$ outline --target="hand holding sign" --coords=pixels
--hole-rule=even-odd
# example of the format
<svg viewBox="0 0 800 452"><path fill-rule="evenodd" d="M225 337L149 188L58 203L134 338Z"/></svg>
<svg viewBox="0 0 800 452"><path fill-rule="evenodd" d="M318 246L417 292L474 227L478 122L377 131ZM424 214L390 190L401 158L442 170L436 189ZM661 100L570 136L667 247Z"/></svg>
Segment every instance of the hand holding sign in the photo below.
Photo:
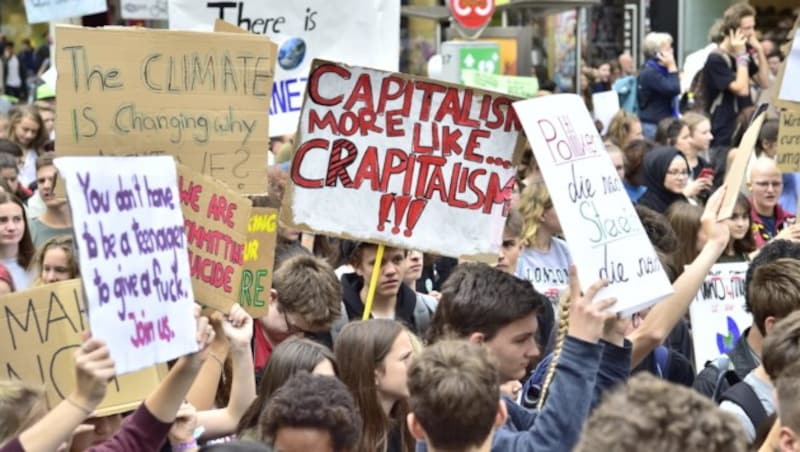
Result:
<svg viewBox="0 0 800 452"><path fill-rule="evenodd" d="M222 325L224 332L230 343L232 349L240 349L245 348L249 350L250 343L253 335L253 319L240 305L234 304L231 308L226 320L223 321Z"/></svg>
<svg viewBox="0 0 800 452"><path fill-rule="evenodd" d="M95 338L90 338L81 345L75 353L76 381L76 386L74 390L66 399L86 412L87 416L91 414L104 398L109 381L115 374L115 366L108 347L102 340Z"/></svg>
<svg viewBox="0 0 800 452"><path fill-rule="evenodd" d="M573 337L591 343L597 343L604 333L605 323L608 319L615 318L616 314L607 310L618 301L614 298L606 298L595 302L598 292L608 285L608 281L601 280L594 283L582 294L581 287L576 266L571 264L569 271L570 275L570 291L569 324L568 334Z"/></svg>

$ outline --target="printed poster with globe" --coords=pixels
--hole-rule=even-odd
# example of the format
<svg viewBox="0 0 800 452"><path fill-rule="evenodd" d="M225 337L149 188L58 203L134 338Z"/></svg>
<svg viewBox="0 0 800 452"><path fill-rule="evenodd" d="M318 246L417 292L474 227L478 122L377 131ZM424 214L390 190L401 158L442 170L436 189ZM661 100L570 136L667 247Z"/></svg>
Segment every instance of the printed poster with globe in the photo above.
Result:
<svg viewBox="0 0 800 452"><path fill-rule="evenodd" d="M311 62L316 58L389 71L397 71L400 40L400 2L396 0L339 0L335 1L317 0L298 2L271 0L246 0L235 2L208 2L204 0L169 0L170 29L212 31L215 19L222 19L245 30L267 36L279 46L270 111L269 136L294 134L297 128Z"/></svg>
<svg viewBox="0 0 800 452"><path fill-rule="evenodd" d="M709 272L700 290L690 307L690 315L694 345L695 365L697 369L702 369L706 362L732 350L735 344L752 321L752 316L745 309L745 277L749 263L727 263L714 265Z"/></svg>

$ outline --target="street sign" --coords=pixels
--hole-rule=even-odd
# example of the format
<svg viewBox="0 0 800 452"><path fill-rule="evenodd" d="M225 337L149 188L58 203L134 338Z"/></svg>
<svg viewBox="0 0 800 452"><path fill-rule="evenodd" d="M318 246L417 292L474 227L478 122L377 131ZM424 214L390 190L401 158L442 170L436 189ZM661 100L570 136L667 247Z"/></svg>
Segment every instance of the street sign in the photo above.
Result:
<svg viewBox="0 0 800 452"><path fill-rule="evenodd" d="M491 20L495 9L495 0L449 0L448 4L451 14L462 34L472 34L475 38Z"/></svg>

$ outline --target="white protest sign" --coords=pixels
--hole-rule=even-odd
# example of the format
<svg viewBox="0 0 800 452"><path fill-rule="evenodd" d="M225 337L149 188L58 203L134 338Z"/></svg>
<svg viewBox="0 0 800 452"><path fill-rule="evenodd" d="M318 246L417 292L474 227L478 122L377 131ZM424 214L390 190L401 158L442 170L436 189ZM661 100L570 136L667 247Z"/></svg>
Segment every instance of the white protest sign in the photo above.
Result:
<svg viewBox="0 0 800 452"><path fill-rule="evenodd" d="M612 311L631 314L657 302L672 293L672 288L662 268L658 257L650 242L588 112L581 98L573 94L560 94L517 102L512 104L522 122L549 191L565 235L572 258L577 265L579 277L584 291L598 279L607 279L610 284L599 292L597 299L614 297L618 300Z"/></svg>
<svg viewBox="0 0 800 452"><path fill-rule="evenodd" d="M745 277L748 267L748 262L716 264L711 269L690 307L690 312L696 369L702 369L706 362L732 350L737 340L752 323L752 315L745 311Z"/></svg>
<svg viewBox="0 0 800 452"><path fill-rule="evenodd" d="M121 15L123 19L159 20L168 20L168 0L120 0L120 5Z"/></svg>
<svg viewBox="0 0 800 452"><path fill-rule="evenodd" d="M92 334L108 343L118 374L123 374L184 355L197 349L193 311L194 299L189 271L187 246L184 231L184 219L181 213L176 166L172 156L151 157L64 157L55 159L55 164L65 182L73 219Z"/></svg>
<svg viewBox="0 0 800 452"><path fill-rule="evenodd" d="M790 51L787 55L784 63L785 67L782 82L779 93L779 99L794 102L800 102L800 86L797 82L800 78L800 29L796 29Z"/></svg>
<svg viewBox="0 0 800 452"><path fill-rule="evenodd" d="M592 101L594 109L594 117L602 123L603 127L602 134L605 135L609 125L614 116L620 111L619 96L617 92L612 90L592 94Z"/></svg>
<svg viewBox="0 0 800 452"><path fill-rule="evenodd" d="M53 21L73 17L77 17L100 13L107 11L107 5L106 0L25 0L25 5L27 22L31 24Z"/></svg>
<svg viewBox="0 0 800 452"><path fill-rule="evenodd" d="M291 167L292 186L288 187L281 214L285 221L313 231L457 257L497 252L501 244L502 232L515 180L512 161L520 127L511 107L512 99L504 95L427 79L327 62L317 62L309 75L308 90L300 122L298 146Z"/></svg>
<svg viewBox="0 0 800 452"><path fill-rule="evenodd" d="M397 70L399 62L400 30L400 2L396 0L312 0L301 2L278 0L244 0L236 2L209 2L205 0L169 0L170 29L199 30L210 31L218 18L258 34L268 36L279 45L278 62L275 72L269 121L269 135L274 136L295 133L306 87L307 76L313 59L320 58L391 71Z"/></svg>

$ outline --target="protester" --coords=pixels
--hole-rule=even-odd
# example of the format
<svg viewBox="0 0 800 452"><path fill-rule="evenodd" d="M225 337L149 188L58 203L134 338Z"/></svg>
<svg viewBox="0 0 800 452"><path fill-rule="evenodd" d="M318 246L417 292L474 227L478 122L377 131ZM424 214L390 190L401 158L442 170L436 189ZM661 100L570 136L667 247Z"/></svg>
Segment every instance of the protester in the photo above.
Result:
<svg viewBox="0 0 800 452"><path fill-rule="evenodd" d="M345 326L335 341L334 350L338 362L348 364L340 368L339 377L353 395L362 420L360 428L362 433L356 449L384 452L414 451L414 443L405 421L408 409L407 367L413 357L411 332L399 322L386 319L372 319L366 321L352 322Z"/></svg>
<svg viewBox="0 0 800 452"><path fill-rule="evenodd" d="M523 251L524 247L524 242L522 238L523 221L521 216L517 209L510 209L507 215L503 232L502 243L495 266L499 270L513 274L516 272L519 258Z"/></svg>
<svg viewBox="0 0 800 452"><path fill-rule="evenodd" d="M597 93L611 90L612 76L611 66L609 62L602 62L594 72L594 77L593 82L591 85L591 93Z"/></svg>
<svg viewBox="0 0 800 452"><path fill-rule="evenodd" d="M624 149L631 141L644 139L641 123L635 115L622 110L613 116L607 130L606 139L620 149Z"/></svg>
<svg viewBox="0 0 800 452"><path fill-rule="evenodd" d="M15 98L19 101L23 101L26 99L25 94L25 69L14 52L14 42L6 42L4 46L3 61L4 86L6 94Z"/></svg>
<svg viewBox="0 0 800 452"><path fill-rule="evenodd" d="M31 219L30 224L31 237L36 247L40 247L51 238L64 235L73 235L72 217L69 204L65 198L58 197L55 192L57 172L53 162L54 158L52 155L45 155L36 159L36 172L37 190L45 206L45 210L37 217Z"/></svg>
<svg viewBox="0 0 800 452"><path fill-rule="evenodd" d="M680 81L672 47L673 39L668 33L651 32L646 35L642 44L644 56L646 60L639 73L638 84L638 99L639 117L642 123L642 129L645 137L653 139L659 122L666 118L677 117L676 99L680 92Z"/></svg>
<svg viewBox="0 0 800 452"><path fill-rule="evenodd" d="M740 193L737 198L731 218L726 221L730 230L731 240L725 252L720 258L719 263L732 262L744 262L750 260L750 254L756 250L756 245L754 237L752 233L751 206L747 197Z"/></svg>
<svg viewBox="0 0 800 452"><path fill-rule="evenodd" d="M688 145L684 149L680 149L688 159L692 173L692 178L697 179L701 177L702 170L712 167L708 159L711 140L714 138L711 132L711 128L710 121L706 115L691 111L684 114L681 118L688 128L690 135Z"/></svg>
<svg viewBox="0 0 800 452"><path fill-rule="evenodd" d="M669 222L676 235L678 243L678 248L670 256L670 262L671 266L678 276L683 272L685 267L695 260L704 246L706 239L701 233L701 217L703 213L703 208L687 203L681 202L677 202L672 204L666 213Z"/></svg>
<svg viewBox="0 0 800 452"><path fill-rule="evenodd" d="M77 258L77 250L75 249L72 236L59 236L52 238L46 242L38 250L33 260L31 270L35 271L38 276L34 282L34 287L71 279L79 277L79 268Z"/></svg>
<svg viewBox="0 0 800 452"><path fill-rule="evenodd" d="M664 214L671 205L676 202L689 202L684 194L689 176L689 166L685 157L676 149L672 147L663 147L652 150L645 155L643 165L643 182L647 190L639 199L638 204Z"/></svg>
<svg viewBox="0 0 800 452"><path fill-rule="evenodd" d="M780 452L796 452L800 446L800 363L789 364L789 366L782 374L778 376L776 384L777 410L779 414L779 448Z"/></svg>
<svg viewBox="0 0 800 452"><path fill-rule="evenodd" d="M623 148L624 166L624 175L623 184L629 197L632 202L636 203L646 191L647 189L643 181L643 169L642 164L645 156L654 147L650 141L642 140L632 140L627 146Z"/></svg>
<svg viewBox="0 0 800 452"><path fill-rule="evenodd" d="M14 157L8 154L0 153L0 176L11 191L16 196L24 203L32 196L32 192L19 181L19 169L18 160Z"/></svg>
<svg viewBox="0 0 800 452"><path fill-rule="evenodd" d="M9 139L20 146L24 151L23 163L20 169L20 181L23 185L28 186L36 180L36 164L40 148L47 139L44 123L38 111L35 107L28 105L24 105L16 108L10 116L10 126Z"/></svg>
<svg viewBox="0 0 800 452"><path fill-rule="evenodd" d="M32 276L27 270L34 256L35 248L31 238L28 221L22 202L13 195L5 192L0 192L0 250L0 264L4 265L11 274L15 290L20 291L29 288L33 280Z"/></svg>
<svg viewBox="0 0 800 452"><path fill-rule="evenodd" d="M761 156L752 164L750 171L750 180L748 184L751 194L751 215L753 234L757 248L761 248L770 240L776 237L791 239L800 239L800 225L794 226L795 217L787 213L779 203L779 199L783 188L782 176L776 165L775 161L765 156Z"/></svg>
<svg viewBox="0 0 800 452"><path fill-rule="evenodd" d="M407 251L406 260L406 266L403 280L404 284L411 288L416 290L417 282L422 277L423 262L424 256L422 252L414 250Z"/></svg>

